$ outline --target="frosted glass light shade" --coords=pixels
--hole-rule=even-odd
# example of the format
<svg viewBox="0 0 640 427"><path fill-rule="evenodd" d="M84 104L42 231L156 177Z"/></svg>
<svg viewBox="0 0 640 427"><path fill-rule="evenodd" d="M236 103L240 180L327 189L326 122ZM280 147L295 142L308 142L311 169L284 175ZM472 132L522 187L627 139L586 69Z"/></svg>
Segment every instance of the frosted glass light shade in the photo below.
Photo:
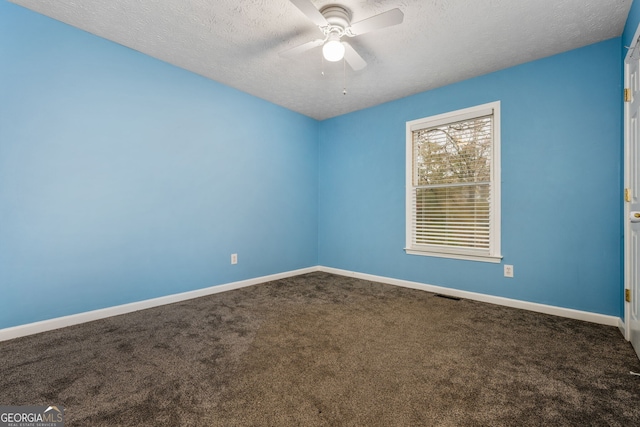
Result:
<svg viewBox="0 0 640 427"><path fill-rule="evenodd" d="M335 62L340 60L344 57L345 49L344 45L340 41L336 40L329 40L324 44L323 49L323 55L326 60L331 62Z"/></svg>

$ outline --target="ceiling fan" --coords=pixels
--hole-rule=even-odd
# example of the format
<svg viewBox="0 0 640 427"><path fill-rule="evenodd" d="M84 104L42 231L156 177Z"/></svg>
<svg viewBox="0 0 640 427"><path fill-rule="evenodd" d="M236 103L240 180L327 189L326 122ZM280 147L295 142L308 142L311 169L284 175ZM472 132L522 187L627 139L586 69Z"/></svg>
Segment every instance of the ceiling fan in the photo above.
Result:
<svg viewBox="0 0 640 427"><path fill-rule="evenodd" d="M281 52L281 56L290 56L302 53L316 47L323 46L323 55L326 60L334 62L344 59L355 72L367 66L363 59L348 42L342 40L343 36L353 37L383 28L399 24L403 21L404 14L400 9L396 8L368 18L352 24L350 10L343 6L335 4L325 6L319 10L308 0L290 0L296 7L318 26L324 35L324 37Z"/></svg>

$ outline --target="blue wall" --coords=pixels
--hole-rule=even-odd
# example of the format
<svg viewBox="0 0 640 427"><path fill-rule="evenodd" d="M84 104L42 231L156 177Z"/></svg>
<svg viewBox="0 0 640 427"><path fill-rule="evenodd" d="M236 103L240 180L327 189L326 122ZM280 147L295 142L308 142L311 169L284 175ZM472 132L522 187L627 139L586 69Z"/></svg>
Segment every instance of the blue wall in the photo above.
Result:
<svg viewBox="0 0 640 427"><path fill-rule="evenodd" d="M621 39L618 38L325 121L320 123L319 173L319 263L326 266L610 315L621 315L621 149ZM514 264L515 279L503 278L503 265L405 254L405 122L497 100L501 101L502 125L502 243L503 264Z"/></svg>
<svg viewBox="0 0 640 427"><path fill-rule="evenodd" d="M316 265L317 261L317 121L208 80L6 2L0 0L0 328ZM238 253L239 264L230 266L230 253Z"/></svg>

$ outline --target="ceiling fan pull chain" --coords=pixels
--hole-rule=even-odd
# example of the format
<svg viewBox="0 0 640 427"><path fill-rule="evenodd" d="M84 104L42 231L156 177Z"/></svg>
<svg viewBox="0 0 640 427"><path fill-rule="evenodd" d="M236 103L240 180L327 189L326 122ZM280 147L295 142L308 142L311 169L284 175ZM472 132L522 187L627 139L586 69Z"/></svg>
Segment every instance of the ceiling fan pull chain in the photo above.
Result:
<svg viewBox="0 0 640 427"><path fill-rule="evenodd" d="M347 94L346 85L346 60L347 59L343 58L343 95L345 95Z"/></svg>

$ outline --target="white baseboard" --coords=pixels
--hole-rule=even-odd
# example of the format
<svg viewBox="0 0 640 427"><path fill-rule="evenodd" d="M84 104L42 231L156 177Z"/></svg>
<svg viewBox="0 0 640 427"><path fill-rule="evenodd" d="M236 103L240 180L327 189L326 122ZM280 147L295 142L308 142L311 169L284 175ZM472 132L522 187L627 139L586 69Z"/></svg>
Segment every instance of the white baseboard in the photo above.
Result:
<svg viewBox="0 0 640 427"><path fill-rule="evenodd" d="M320 266L319 270L324 272L394 285L426 291L461 298L489 303L563 317L611 326L620 326L621 321L619 317L600 314L572 309L535 303L495 296L432 285L374 275L327 267Z"/></svg>
<svg viewBox="0 0 640 427"><path fill-rule="evenodd" d="M624 322L618 317L535 303L500 297L409 281L321 266L316 266L214 286L207 288L140 301L112 307L21 325L0 330L0 342L29 335L35 334L92 321L192 299L281 279L318 271L410 288L446 295L516 308L611 326L617 326L624 333Z"/></svg>
<svg viewBox="0 0 640 427"><path fill-rule="evenodd" d="M272 281L318 271L316 266L307 268L244 280L181 293L100 309L27 324L8 328L0 329L0 342L16 338L39 333L101 319L174 303L209 295Z"/></svg>

